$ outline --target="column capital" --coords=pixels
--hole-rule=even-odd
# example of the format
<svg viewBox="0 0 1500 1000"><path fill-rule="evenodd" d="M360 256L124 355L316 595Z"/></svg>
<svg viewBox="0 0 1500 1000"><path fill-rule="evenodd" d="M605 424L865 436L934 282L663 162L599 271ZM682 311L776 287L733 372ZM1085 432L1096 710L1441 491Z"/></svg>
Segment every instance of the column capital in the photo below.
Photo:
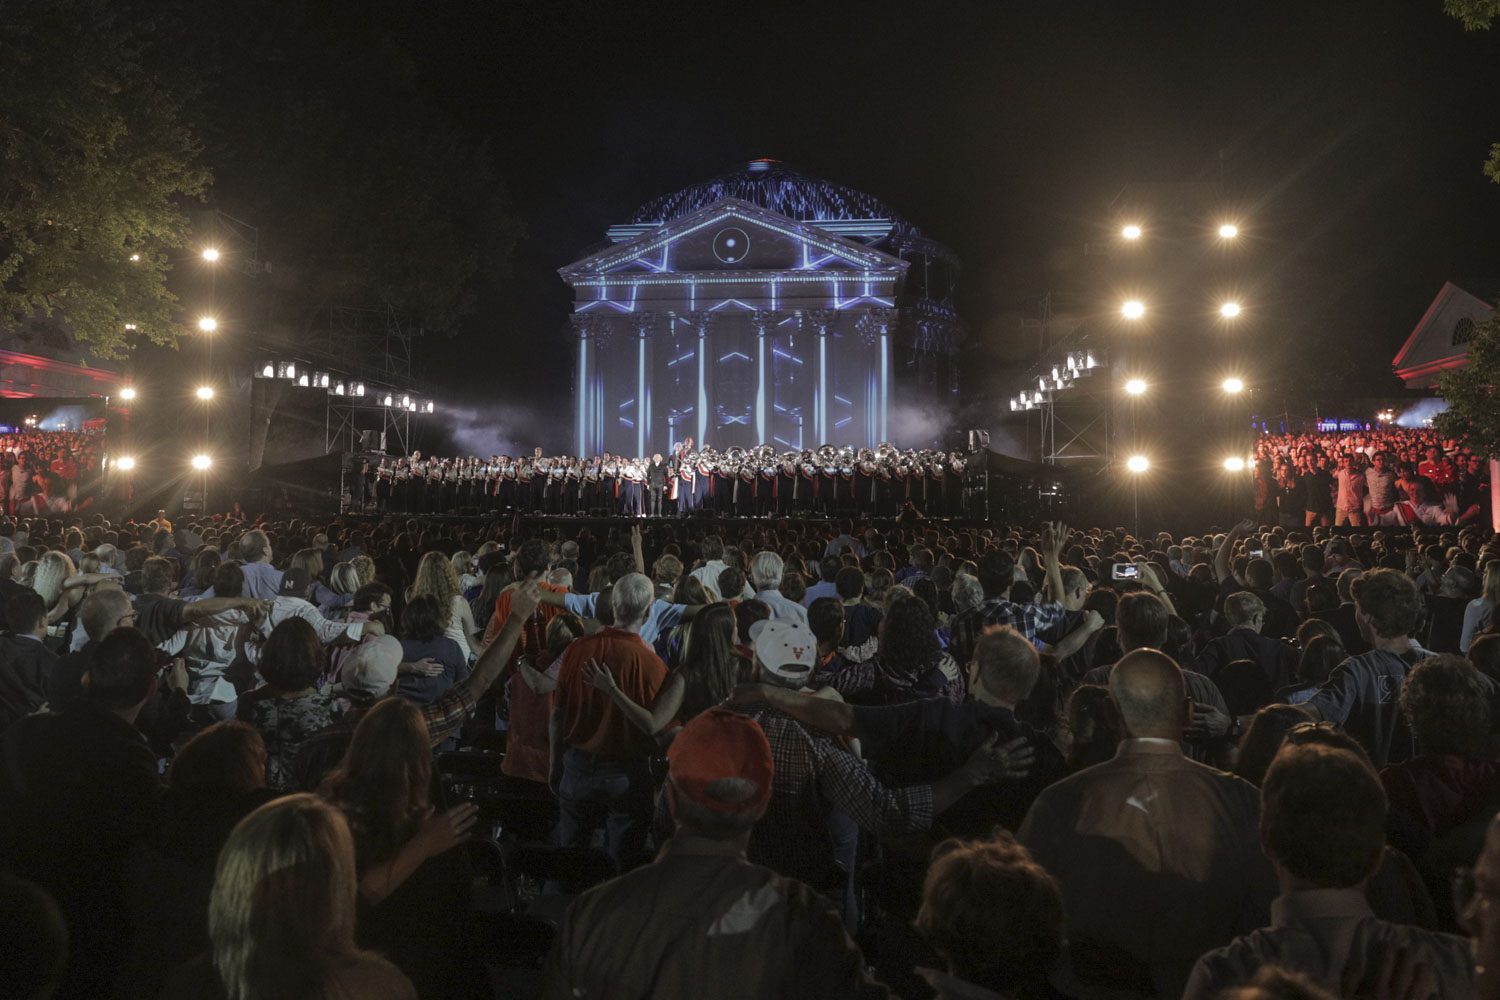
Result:
<svg viewBox="0 0 1500 1000"><path fill-rule="evenodd" d="M839 315L839 310L827 308L817 308L803 311L804 322L816 328L822 333L826 333L828 327L835 323Z"/></svg>
<svg viewBox="0 0 1500 1000"><path fill-rule="evenodd" d="M639 336L644 337L654 332L656 325L656 313L648 311L629 314L629 321L631 326Z"/></svg>
<svg viewBox="0 0 1500 1000"><path fill-rule="evenodd" d="M774 326L787 317L780 310L753 310L749 316L751 325L762 335L767 327Z"/></svg>
<svg viewBox="0 0 1500 1000"><path fill-rule="evenodd" d="M705 334L712 328L715 318L715 313L703 310L696 310L681 314L683 319L698 331L700 335Z"/></svg>

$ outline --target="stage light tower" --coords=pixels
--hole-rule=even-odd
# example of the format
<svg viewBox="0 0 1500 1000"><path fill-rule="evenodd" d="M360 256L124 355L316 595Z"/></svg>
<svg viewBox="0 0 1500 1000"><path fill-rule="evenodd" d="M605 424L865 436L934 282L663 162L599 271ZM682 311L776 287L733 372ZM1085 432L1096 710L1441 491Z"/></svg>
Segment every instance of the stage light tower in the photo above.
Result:
<svg viewBox="0 0 1500 1000"><path fill-rule="evenodd" d="M1131 474L1131 479L1133 499L1134 525L1133 530L1136 537L1140 537L1139 504L1140 477L1150 469L1149 459L1145 455L1136 454L1129 457L1126 464L1127 468Z"/></svg>

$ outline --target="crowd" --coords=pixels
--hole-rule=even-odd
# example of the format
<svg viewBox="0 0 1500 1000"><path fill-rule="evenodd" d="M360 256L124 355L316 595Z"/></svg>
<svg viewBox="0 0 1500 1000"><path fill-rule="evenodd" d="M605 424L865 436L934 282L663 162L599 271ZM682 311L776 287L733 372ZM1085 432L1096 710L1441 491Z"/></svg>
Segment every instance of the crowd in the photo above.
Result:
<svg viewBox="0 0 1500 1000"><path fill-rule="evenodd" d="M1369 432L1265 435L1258 439L1255 451L1255 508L1260 524L1287 527L1323 525L1440 526L1486 523L1490 500L1489 464L1460 442L1443 437L1431 428L1413 429L1387 426Z"/></svg>
<svg viewBox="0 0 1500 1000"><path fill-rule="evenodd" d="M726 521L621 521L600 530L572 522L292 521L113 524L97 517L0 519L0 936L0 995L35 997L743 997L1146 998L1500 997L1500 633L1500 540L1475 527L1262 525L1251 518L1221 533L1133 538L1125 530L766 520L722 534Z"/></svg>
<svg viewBox="0 0 1500 1000"><path fill-rule="evenodd" d="M778 453L772 445L727 449L695 448L690 437L665 456L544 456L540 447L529 456L440 457L414 452L409 457L359 457L348 479L350 509L356 512L447 513L521 512L530 514L616 516L686 516L700 511L739 516L868 514L889 517L908 504L933 514L956 515L961 512L961 487L966 458L955 453L896 449L887 443L875 448L823 448Z"/></svg>

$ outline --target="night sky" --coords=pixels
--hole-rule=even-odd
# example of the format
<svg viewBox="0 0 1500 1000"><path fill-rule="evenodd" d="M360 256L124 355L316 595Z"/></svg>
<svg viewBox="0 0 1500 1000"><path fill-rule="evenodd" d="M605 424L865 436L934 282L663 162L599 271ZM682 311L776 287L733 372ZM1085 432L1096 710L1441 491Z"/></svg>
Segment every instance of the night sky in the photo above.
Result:
<svg viewBox="0 0 1500 1000"><path fill-rule="evenodd" d="M474 404L479 423L517 422L515 438L562 448L568 429L545 405L568 397L571 355L563 335L569 296L554 272L648 200L756 157L770 157L877 196L956 251L965 264L959 300L980 360L964 387L966 404L1007 382L1002 360L1024 352L1017 318L1049 288L1048 255L1109 233L1108 203L1131 182L1223 180L1261 257L1278 265L1275 287L1262 290L1253 342L1294 353L1317 337L1368 345L1352 352L1358 389L1390 391L1389 361L1446 279L1488 300L1498 293L1500 190L1480 172L1490 142L1500 140L1500 33L1467 33L1432 0L1296 3L992 2L981 3L619 4L560 2L423 8L396 13L431 96L474 133L487 138L528 236L517 250L511 280L486 292L480 313L452 342L430 345L425 375L455 403Z"/></svg>

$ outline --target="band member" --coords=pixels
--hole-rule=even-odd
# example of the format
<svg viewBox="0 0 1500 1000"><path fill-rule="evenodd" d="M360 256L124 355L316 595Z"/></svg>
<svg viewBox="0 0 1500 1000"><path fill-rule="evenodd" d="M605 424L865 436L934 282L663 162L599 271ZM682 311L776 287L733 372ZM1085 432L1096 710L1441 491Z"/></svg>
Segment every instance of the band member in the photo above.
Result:
<svg viewBox="0 0 1500 1000"><path fill-rule="evenodd" d="M620 475L620 459L606 451L603 457L601 480L600 506L605 516L612 516L619 513L621 508Z"/></svg>
<svg viewBox="0 0 1500 1000"><path fill-rule="evenodd" d="M776 511L777 475L777 465L767 463L759 466L757 470L757 482L756 513L760 516L766 516L773 515Z"/></svg>
<svg viewBox="0 0 1500 1000"><path fill-rule="evenodd" d="M592 514L602 506L600 499L602 490L601 477L602 458L596 454L588 464L583 474L583 481L580 487L579 509L581 513Z"/></svg>
<svg viewBox="0 0 1500 1000"><path fill-rule="evenodd" d="M789 454L780 457L775 471L776 477L776 484L775 488L777 513L784 516L791 514L797 479L797 466L794 458Z"/></svg>
<svg viewBox="0 0 1500 1000"><path fill-rule="evenodd" d="M582 475L582 468L581 459L569 457L564 460L565 475L562 494L562 505L561 512L568 515L574 515L578 512Z"/></svg>
<svg viewBox="0 0 1500 1000"><path fill-rule="evenodd" d="M680 445L675 463L674 478L678 513L683 516L690 516L696 508L696 499L695 464L692 453Z"/></svg>
<svg viewBox="0 0 1500 1000"><path fill-rule="evenodd" d="M713 502L714 472L708 456L704 451L694 452L693 468L694 472L694 509L713 511Z"/></svg>
<svg viewBox="0 0 1500 1000"><path fill-rule="evenodd" d="M834 464L835 460L830 458L821 464L818 469L817 500L816 510L825 515L830 516L834 514L837 497L838 471Z"/></svg>
<svg viewBox="0 0 1500 1000"><path fill-rule="evenodd" d="M387 458L382 457L377 468L375 489L377 510L382 513L386 512L389 508L392 487L394 481L392 468Z"/></svg>
<svg viewBox="0 0 1500 1000"><path fill-rule="evenodd" d="M670 468L663 460L663 456L658 452L653 455L650 461L645 467L645 481L648 491L648 500L647 515L654 517L661 517L663 512L663 504Z"/></svg>
<svg viewBox="0 0 1500 1000"><path fill-rule="evenodd" d="M637 458L624 462L621 473L621 486L623 502L623 511L626 516L637 517L642 514L643 489L645 481L643 463Z"/></svg>

